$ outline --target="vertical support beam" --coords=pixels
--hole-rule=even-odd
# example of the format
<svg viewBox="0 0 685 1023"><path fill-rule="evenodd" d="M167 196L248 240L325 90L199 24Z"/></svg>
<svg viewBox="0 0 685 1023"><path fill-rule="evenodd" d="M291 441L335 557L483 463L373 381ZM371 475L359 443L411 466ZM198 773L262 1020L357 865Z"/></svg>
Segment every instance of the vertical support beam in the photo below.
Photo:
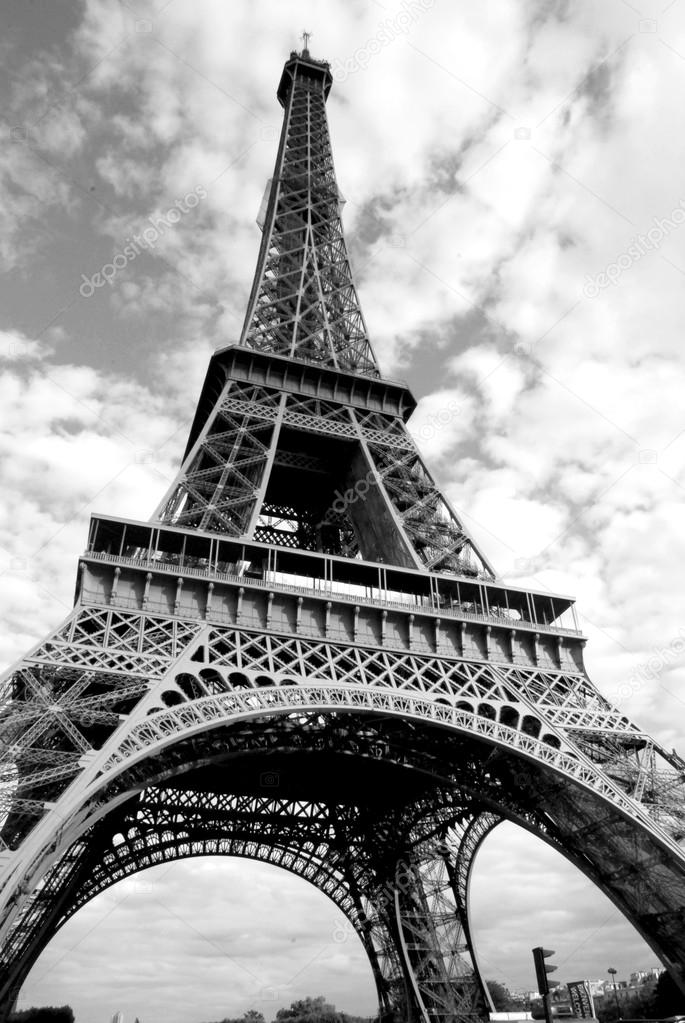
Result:
<svg viewBox="0 0 685 1023"><path fill-rule="evenodd" d="M488 1013L480 982L475 972L454 895L451 878L444 853L434 847L426 846L425 850L415 849L396 877L395 912L401 953L414 996L418 1018L426 1023L472 1023L476 1020L488 1020Z"/></svg>

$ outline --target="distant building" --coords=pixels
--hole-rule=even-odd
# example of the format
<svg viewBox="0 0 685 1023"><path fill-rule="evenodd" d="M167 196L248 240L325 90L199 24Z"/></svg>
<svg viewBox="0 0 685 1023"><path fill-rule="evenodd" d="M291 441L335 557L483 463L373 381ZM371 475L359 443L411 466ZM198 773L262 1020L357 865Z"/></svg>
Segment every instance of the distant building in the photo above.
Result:
<svg viewBox="0 0 685 1023"><path fill-rule="evenodd" d="M122 1012L118 1010L111 1018L111 1023L124 1023L124 1016Z"/></svg>
<svg viewBox="0 0 685 1023"><path fill-rule="evenodd" d="M630 978L630 986L638 986L650 981L657 981L663 970L657 967L645 970L641 970L631 973Z"/></svg>

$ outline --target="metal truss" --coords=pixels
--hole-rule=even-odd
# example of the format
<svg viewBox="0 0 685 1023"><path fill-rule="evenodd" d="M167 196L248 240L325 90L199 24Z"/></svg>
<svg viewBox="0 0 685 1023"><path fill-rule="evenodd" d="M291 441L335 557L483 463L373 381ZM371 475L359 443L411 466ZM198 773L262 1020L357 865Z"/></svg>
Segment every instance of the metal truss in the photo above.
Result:
<svg viewBox="0 0 685 1023"><path fill-rule="evenodd" d="M267 796L205 792L171 787L149 786L120 817L120 826L115 830L116 817L107 821L108 844L88 881L75 894L69 915L112 884L146 867L176 859L204 855L224 855L248 857L283 867L308 880L327 895L360 929L355 906L331 843L334 826L327 804Z"/></svg>
<svg viewBox="0 0 685 1023"><path fill-rule="evenodd" d="M409 567L492 579L491 569L436 486L411 439L401 416L353 409L340 404L229 380L176 480L157 511L158 520L181 526L248 538L280 546L371 558L378 553L378 538L370 537L363 514L371 501L400 543L401 556ZM325 439L338 445L340 463L332 465L320 443ZM301 477L303 489L281 478L285 469Z"/></svg>
<svg viewBox="0 0 685 1023"><path fill-rule="evenodd" d="M280 353L349 371L377 376L378 372L354 286L340 218L341 199L335 176L325 106L326 98L332 80L327 66L309 60L295 60L286 65L287 86L280 98L285 107L283 129L270 190L258 263L240 343L262 350Z"/></svg>
<svg viewBox="0 0 685 1023"><path fill-rule="evenodd" d="M23 979L52 935L80 906L113 883L156 863L207 854L242 856L276 864L311 882L340 908L367 950L384 1019L475 1023L488 1017L489 997L479 971L469 920L468 896L473 862L484 836L504 818L543 838L586 873L640 931L685 991L685 761L662 747L599 694L582 669L582 636L559 619L571 600L502 585L431 477L405 426L415 403L405 385L380 378L358 304L345 248L325 111L331 70L305 53L287 61L278 94L286 113L241 344L219 350L210 363L181 471L149 524L96 520L80 565L75 608L68 619L0 680L0 1020L6 1020ZM264 791L263 777L278 778L278 791Z"/></svg>
<svg viewBox="0 0 685 1023"><path fill-rule="evenodd" d="M234 673L247 665L278 686L305 679L338 686L361 684L364 688L430 698L434 713L459 713L466 719L490 721L492 727L544 747L546 756L567 756L571 775L582 773L586 762L600 768L616 787L637 802L679 841L683 833L683 774L680 759L657 748L645 734L607 703L583 676L547 670L428 657L392 651L313 641L306 638L240 630L211 629L207 632L201 656L212 667L191 675L185 671L164 691L178 701L219 692L236 695L247 684ZM82 607L13 674L5 690L13 697L0 721L6 783L5 800L14 799L24 791L63 779L78 770L78 761L92 749L88 736L96 727L101 735L117 725L122 708L130 708L150 684L145 681L160 675L202 628L200 623L110 609ZM14 770L22 774L16 792L11 788ZM120 673L126 673L128 682L122 687Z"/></svg>
<svg viewBox="0 0 685 1023"><path fill-rule="evenodd" d="M188 622L84 607L56 635L35 650L34 677L44 672L52 683L50 712L45 712L45 686L29 686L10 703L5 728L13 721L14 747L28 763L35 749L23 741L40 713L47 733L31 771L25 767L6 796L10 810L2 835L19 851L34 849L38 831L50 824L42 848L55 851L70 839L54 868L61 879L69 874L70 848L83 848L83 835L74 825L88 826L88 807L114 783L113 795L139 787L187 737L195 742L229 723L281 720L316 728L354 714L398 720L462 736L455 778L467 779L466 735L481 749L469 770L488 764L489 794L482 777L469 781L470 791L480 793L481 811L519 818L580 863L593 850L590 875L654 942L654 930L676 931L684 888L679 872L680 848L662 827L677 820L682 774L661 767L661 788L671 799L656 805L652 787L645 802L637 801L633 782L646 749L650 777L655 777L657 753L634 727L609 709L600 714L601 701L588 684L556 673L428 658L240 630L188 627ZM394 916L360 913L361 893L373 904L388 862L364 867L361 851L356 859L357 902L337 888L331 859L318 854L312 816L308 817L306 856L291 840L282 863L311 880L346 910L377 959L386 994L411 980L413 997L442 1010L444 1019L473 1015L467 1000L482 997L473 961L463 953L471 947L465 904L469 864L482 834L471 828L453 840L451 858L417 866L425 891L397 895ZM159 816L141 841L128 846L136 870L153 862L158 832L173 855L198 854L220 840L216 825L189 844L188 833L177 828L165 833ZM39 906L53 911L54 877L49 875L10 926L4 946L12 956L47 931ZM151 669L147 682L125 690L129 708L124 726L96 717L110 712L113 696L111 667L111 657L126 656L138 671L146 655ZM237 834L222 849L250 849L258 859L281 856L253 802L233 798L232 808L252 806L254 837ZM61 691L55 662L63 657L71 635L74 658L87 664L74 693L74 667ZM388 763L406 764L410 748L396 737L375 742L375 756ZM102 888L103 876L116 880L123 849L87 881L79 874L84 899ZM22 883L29 893L31 872L8 874L10 917L21 902ZM78 755L78 777L73 779L73 756L45 767L44 749L51 747ZM23 793L37 805L47 792L40 829L21 802ZM513 794L527 792L545 818L530 819L530 807L516 807ZM430 770L444 778L450 770L448 746L435 759ZM638 862L660 864L654 876L634 884ZM427 819L450 840L446 818L434 806ZM580 706L592 696L593 743ZM574 721L583 726L576 732L588 749L602 751L596 764L574 739ZM437 939L445 951L438 970L427 949ZM158 660L160 647L177 653L163 674ZM322 740L300 739L300 748L327 749ZM607 753L625 769L606 773ZM269 752L263 723L257 729L263 751ZM14 679L26 679L29 667L21 666ZM549 817L556 818L557 836L549 832ZM417 843L426 839L403 826ZM222 797L212 795L212 806L219 809ZM403 849L390 862L404 861ZM193 763L181 750L182 763ZM155 637L145 648L143 636ZM570 727L559 726L565 714Z"/></svg>
<svg viewBox="0 0 685 1023"><path fill-rule="evenodd" d="M188 785L153 785L110 812L67 850L29 901L2 952L0 964L10 977L13 973L15 991L54 929L59 929L81 906L111 885L150 866L192 856L226 855L250 858L285 868L316 886L340 907L365 947L376 980L380 1007L387 1012L396 1004L406 981L393 936L394 921L386 919L393 904L393 892L406 891L408 878L406 857L394 865L394 852L388 856L382 846L374 848L368 832L402 834L420 850L425 863L437 852L445 858L458 853L459 823L453 822L450 841L425 840L441 817L451 822L456 811L447 795L436 815L437 799L424 799L398 814L381 810L371 826L368 813L346 805L298 800L272 795L240 795L199 791ZM460 957L459 1001L464 1007L466 991L478 988L471 966ZM459 1019L477 1019L477 1013L463 1011ZM389 871L394 870L394 881L381 886ZM456 918L448 927L450 933L462 926ZM344 930L332 940L347 940ZM405 969L419 968L408 959Z"/></svg>
<svg viewBox="0 0 685 1023"><path fill-rule="evenodd" d="M36 648L3 686L8 699L0 723L3 744L5 823L1 834L8 847L31 847L38 823L53 822L48 848L59 845L67 823L79 816L67 808L70 792L87 805L88 777L100 788L135 763L154 763L185 735L201 735L225 723L285 715L286 720L310 720L310 715L379 714L471 735L514 756L502 784L534 790L540 802L542 785L533 768L545 767L608 803L634 823L627 834L611 813L580 805L565 813L567 831L557 844L579 863L594 843L594 871L584 868L644 931L646 917L670 934L677 926L682 883L659 867L660 899L653 884L635 885L636 856L656 862L654 853L638 852L633 830L638 826L660 836L681 859L679 844L683 829L683 774L678 760L664 754L637 727L608 705L582 674L398 652L241 628L227 629L177 617L80 605L61 628ZM348 912L377 963L377 979L385 1000L404 988L426 1002L439 980L422 978L430 939L451 945L458 956L441 967L443 993L433 999L446 1019L469 1014L467 998L480 999L482 990L472 956L465 974L463 948L471 948L466 901L473 829L455 841L450 863L427 868L428 893L410 895L407 924L382 913ZM18 954L51 932L47 924L65 887L73 854L67 850L7 934L8 962L29 963ZM313 847L298 859L292 843L282 864L308 877L342 905ZM448 879L459 911L451 923L424 920L420 913L445 902ZM8 875L10 913L32 887L23 874ZM355 883L372 905L378 882L374 871ZM502 815L512 814L511 797L497 791L488 805ZM248 847L259 859L276 856L267 838ZM168 850L192 849L178 829L167 836ZM77 873L84 897L99 890L97 878L87 881ZM211 847L210 837L198 835L193 854ZM145 846L136 845L138 869L149 862ZM548 806L558 813L560 789L552 787ZM70 848L89 849L81 834L73 834ZM399 752L381 744L380 753L388 761ZM605 875L609 861L617 865L610 878ZM432 822L442 819L434 808Z"/></svg>
<svg viewBox="0 0 685 1023"><path fill-rule="evenodd" d="M285 393L260 381L231 380L223 381L200 437L156 513L160 521L291 547L325 551L438 571L493 578L492 569L436 486L406 430L403 414L323 400L319 394ZM261 248L240 345L349 373L379 377L353 282L344 240L325 107L331 76L326 64L298 59L287 64L281 97L286 110L276 166L271 183ZM365 504L385 522L380 537L370 531ZM300 469L299 480L282 481L284 466ZM334 452L315 443L317 438L338 442ZM325 462L315 456L325 450Z"/></svg>
<svg viewBox="0 0 685 1023"><path fill-rule="evenodd" d="M468 1023L486 1018L493 1007L489 993L481 978L470 936L470 923L468 917L468 885L475 855L482 840L498 822L498 818L486 813L470 818L462 810L446 827L444 819L429 839L416 841L396 867L391 899L384 905L391 910L389 929L394 931L402 954L406 980L413 993L415 1006L422 1021L444 1020ZM436 825L439 817L434 811L433 820Z"/></svg>
<svg viewBox="0 0 685 1023"><path fill-rule="evenodd" d="M431 1020L468 1021L482 1017L486 1008L474 979L473 967L467 959L468 947L462 944L463 929L457 912L447 866L442 858L437 857L406 870L398 880L395 896L395 910L402 949L410 966L415 996L427 1023Z"/></svg>
<svg viewBox="0 0 685 1023"><path fill-rule="evenodd" d="M221 402L204 437L201 449L184 473L182 486L175 486L161 513L161 519L192 528L210 530L236 536L247 532L257 492L267 464L274 430L274 424L281 398L261 388L236 388L235 404L228 398ZM257 418L243 407L263 402L263 414Z"/></svg>

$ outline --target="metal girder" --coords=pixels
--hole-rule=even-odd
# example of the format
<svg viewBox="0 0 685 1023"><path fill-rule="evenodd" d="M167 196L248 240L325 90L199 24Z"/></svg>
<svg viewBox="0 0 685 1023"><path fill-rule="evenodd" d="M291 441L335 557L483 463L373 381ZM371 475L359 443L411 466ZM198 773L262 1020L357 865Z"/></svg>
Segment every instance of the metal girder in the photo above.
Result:
<svg viewBox="0 0 685 1023"><path fill-rule="evenodd" d="M133 761L138 762L140 752L145 758L145 762L159 764L163 750L176 748L183 735L198 735L197 726L207 735L211 735L211 727L228 720L249 720L260 714L286 713L285 721L315 723L320 720L336 721L340 714L354 711L368 714L372 710L387 715L399 712L403 720L431 725L454 726L458 724L458 715L454 710L436 702L433 696L417 695L416 686L396 676L394 682L400 686L392 692L397 701L384 699L390 691L373 686L346 683L342 686L299 684L295 687L277 684L276 678L270 686L264 686L264 665L260 663L257 643L263 646L267 637L246 634L240 645L241 656L228 658L225 632L217 633L214 640L212 631L203 638L202 649L211 651L212 644L221 642L224 653L215 662L209 652L209 663L213 665L212 685L216 688L217 681L223 682L214 696L206 695L209 680L206 676L205 661L186 661L183 665L183 677L194 676L197 688L191 697L184 696L178 705L165 711L138 714L139 727L127 722L117 747L120 753L106 758L104 750L99 756L98 777L105 780L110 775L115 782L119 768ZM527 785L535 793L538 804L558 809L560 805L560 784L551 791L548 803L544 798L544 790L540 784L539 765L546 763L556 771L570 770L573 780L588 785L588 771L578 773L578 762L562 751L545 745L533 737L499 725L487 717L476 723L472 714L467 719L464 713L463 729L480 739L489 736L492 742L498 739L511 754L526 754L532 758L528 761L529 781L524 777L526 770L519 761L518 776L501 764L499 777L495 771L496 764L489 757L489 795L481 775L470 783L473 791L480 790L482 799L488 797L492 806L497 800L504 812L511 816L513 812L512 791L507 795L503 788L504 778L514 785L514 789L524 793ZM574 835L578 838L579 845L585 852L596 847L597 855L596 860L606 860L609 836L617 836L616 814L608 812L606 818L596 825L596 834L592 837L588 831L581 833L576 822L577 813L583 811L582 800L570 801L570 788L564 790L569 809L564 819L555 821L556 828L567 848L571 848ZM395 759L406 764L410 748L395 738L392 743L379 739L374 746L376 756L380 755L385 763ZM654 885L641 895L640 919L646 920L650 913L659 912L662 926L667 926L663 905L654 903ZM242 678L253 680L247 688L233 689L230 672L224 666L229 659L235 667L240 667ZM635 888L617 875L613 878L604 877L604 890L630 887L634 894ZM427 952L414 948L409 958L420 975ZM627 804L625 794L618 790L613 793L616 806L625 812L626 806L634 806L634 800ZM444 748L432 769L445 772L448 768L447 754ZM428 820L431 828L441 827L439 806L434 806ZM176 848L183 843L178 831L169 837L169 848ZM463 748L459 752L462 777L467 764ZM30 903L28 922L36 920L37 909ZM317 739L310 748L320 751L328 747ZM604 799L608 798L606 783L602 782L598 791ZM378 868L373 868L373 853L368 877L378 877ZM663 858L650 860L650 868L656 865L663 870ZM421 940L425 946L431 931L423 927ZM359 738L362 733L357 729L350 741L356 743L359 752ZM333 665L342 652L330 647L329 654L334 653ZM257 844L269 849L271 836L265 834L266 841ZM266 737L262 725L259 730L263 750ZM144 850L141 846L138 865L145 864ZM629 849L619 849L619 858L625 860ZM459 874L459 855L454 862L455 877ZM158 684L158 691L171 683L162 679ZM308 748L308 741L305 736L301 741L301 747ZM618 846L614 845L611 851L615 861ZM160 698L151 693L147 697L148 701ZM669 901L668 889L664 888L666 901ZM467 882L462 881L462 890L467 889ZM634 833L636 820L628 833ZM462 1002L459 1012L466 1013ZM369 922L369 931L373 931L373 923ZM258 817L253 804L253 817ZM210 733L206 731L206 724L210 724ZM314 863L314 856L310 851L309 857ZM161 830L164 823L160 820L158 824ZM395 975L395 987L400 982ZM131 630L132 640L137 632ZM424 988L430 983L421 981ZM473 770L479 770L475 761ZM542 831L539 822L536 830ZM593 819L598 818L595 809ZM361 857L357 868L361 869ZM331 665L330 655L326 662ZM255 681L259 675L260 685ZM200 845L196 849L209 847ZM418 941L416 934L412 940ZM368 835L365 840L368 847Z"/></svg>
<svg viewBox="0 0 685 1023"><path fill-rule="evenodd" d="M237 536L246 535L265 542L279 542L264 529L265 506L274 501L278 486L270 477L282 466L300 470L301 477L312 481L304 503L294 490L290 509L293 522L299 525L292 545L281 537L282 545L315 550L328 549L347 554L342 537L321 536L321 526L332 527L343 515L344 529L356 537L357 547L362 553L370 541L359 518L355 486L364 485L363 497L372 485L394 531L401 537L411 566L492 578L491 570L438 490L413 443L401 416L378 413L366 415L338 404L296 395L279 395L280 403L274 406L276 392L254 387L249 395L238 383L228 380L199 439L157 513L162 522ZM321 457L311 438L326 437L351 444L336 474ZM317 506L315 495L319 489L328 501ZM350 492L354 499L342 501L339 495ZM358 450L360 461L353 460L351 451ZM331 483L322 482L321 476L331 475Z"/></svg>
<svg viewBox="0 0 685 1023"><path fill-rule="evenodd" d="M389 864L380 847L370 857L361 850L372 848L365 830L370 825L355 808L269 796L231 795L152 786L104 819L66 854L48 878L43 891L54 891L57 876L62 897L61 912L55 928L62 926L77 909L108 886L149 866L189 856L224 855L248 857L281 866L314 884L340 907L365 946L378 987L380 1007L388 1011L405 983L391 923L385 919L396 887L405 892L410 875L406 859L396 867L394 883L378 888ZM446 793L443 800L428 796L401 813L387 816L373 829L409 836L429 880L437 856L441 865L460 854L459 836L464 830L457 819L464 814ZM435 912L439 896L443 912L435 927L442 936L443 953L450 961L449 1004L460 1005L459 1020L475 1020L483 1006L482 983L473 969L467 946L450 958L449 948L465 930L454 899L422 880ZM47 941L46 920L52 909L50 900L40 899L29 906L21 927L15 929L11 952L21 960L22 948L35 950L31 959L22 958L24 974L40 949L41 933ZM441 816L440 834L448 822L450 839L431 837ZM427 966L430 951L424 947L422 963ZM66 896L66 878L71 879L70 897ZM11 974L12 963L6 959L3 966ZM462 859L471 852L461 848Z"/></svg>
<svg viewBox="0 0 685 1023"><path fill-rule="evenodd" d="M405 426L415 402L406 387L380 378L355 292L345 246L325 111L331 70L305 53L288 60L278 93L286 112L241 343L213 356L182 468L149 525L110 523L82 558L75 612L0 682L0 1019L6 1018L25 974L58 926L108 884L157 862L210 853L246 856L277 864L310 881L340 907L366 947L385 1016L395 1011L410 1022L468 1023L485 1017L489 1006L469 928L468 897L472 862L485 835L504 817L548 841L588 875L641 932L685 991L685 766L600 695L582 668L582 637L556 620L569 600L501 585L428 472ZM258 777L283 763L283 788L264 794ZM334 591L332 572L344 562L348 574ZM153 532L169 545L153 550Z"/></svg>
<svg viewBox="0 0 685 1023"><path fill-rule="evenodd" d="M199 436L156 514L162 522L280 545L362 557L475 577L494 578L493 570L435 484L406 429L402 414L370 408L356 409L304 393L287 395L261 382L250 385L227 377ZM349 373L379 377L355 289L344 240L325 109L329 72L319 61L318 71L295 62L287 93L283 126L254 284L240 341L243 346ZM287 529L274 528L263 508L289 504L293 513ZM370 529L357 488L372 488L373 517L384 523L377 536ZM322 467L315 441L323 436L344 446ZM279 476L285 466L299 470L297 482L285 488Z"/></svg>
<svg viewBox="0 0 685 1023"><path fill-rule="evenodd" d="M353 283L340 218L340 194L336 183L325 108L327 71L322 65L318 76L295 61L285 104L283 129L271 187L255 281L249 303L240 343L259 349L278 352L348 370L378 376L378 371Z"/></svg>
<svg viewBox="0 0 685 1023"><path fill-rule="evenodd" d="M397 871L394 908L397 928L408 974L423 1016L427 1023L433 1020L468 1023L486 1018L492 1006L477 968L472 948L465 905L460 905L454 882L454 854L444 837L440 845L429 844L418 848L410 859ZM456 839L457 833L463 837L464 830L451 829L451 842L456 843L457 853L464 861L468 850Z"/></svg>

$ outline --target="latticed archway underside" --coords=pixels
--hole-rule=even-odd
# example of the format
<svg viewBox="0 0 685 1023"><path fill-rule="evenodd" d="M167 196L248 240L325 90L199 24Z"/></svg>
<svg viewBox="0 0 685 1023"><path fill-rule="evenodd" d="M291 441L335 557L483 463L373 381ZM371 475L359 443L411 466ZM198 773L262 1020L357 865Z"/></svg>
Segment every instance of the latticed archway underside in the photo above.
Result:
<svg viewBox="0 0 685 1023"><path fill-rule="evenodd" d="M14 984L20 983L53 932L94 895L137 870L182 857L212 854L243 856L279 865L308 880L340 906L363 943L371 962L382 1008L425 1006L435 1019L481 1019L487 1005L472 947L467 910L467 891L473 857L484 835L502 816L519 823L559 849L600 886L647 936L654 905L663 903L668 858L636 834L631 822L615 809L604 805L599 815L597 796L515 751L495 747L481 738L386 715L330 713L293 713L213 728L171 743L118 775L99 793L95 822L75 841L47 875L41 892L17 923L2 966L11 974L13 962L23 963ZM636 885L636 860L651 867ZM408 976L402 952L414 965Z"/></svg>

